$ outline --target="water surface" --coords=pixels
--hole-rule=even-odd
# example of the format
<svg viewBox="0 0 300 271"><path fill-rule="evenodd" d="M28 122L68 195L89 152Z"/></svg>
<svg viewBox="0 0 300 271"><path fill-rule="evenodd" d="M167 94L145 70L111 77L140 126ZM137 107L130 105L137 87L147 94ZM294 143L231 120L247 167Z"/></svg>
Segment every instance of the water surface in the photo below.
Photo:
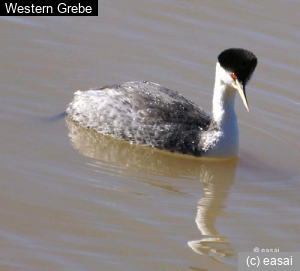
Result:
<svg viewBox="0 0 300 271"><path fill-rule="evenodd" d="M99 1L99 17L0 17L1 46L0 153L0 270L235 270L237 266L237 252L252 251L254 247L265 248L280 247L280 251L300 251L299 167L300 105L299 85L300 65L300 34L299 5L297 1L224 1L220 3L187 0L173 1ZM237 160L218 162L177 155L125 143L87 130L63 118L54 118L64 111L76 90L133 80L146 80L156 82L178 91L210 111L216 59L219 52L230 47L241 47L251 50L257 55L259 63L252 80L247 89L250 113L246 112L239 98L236 102L236 110L239 118L241 155Z"/></svg>

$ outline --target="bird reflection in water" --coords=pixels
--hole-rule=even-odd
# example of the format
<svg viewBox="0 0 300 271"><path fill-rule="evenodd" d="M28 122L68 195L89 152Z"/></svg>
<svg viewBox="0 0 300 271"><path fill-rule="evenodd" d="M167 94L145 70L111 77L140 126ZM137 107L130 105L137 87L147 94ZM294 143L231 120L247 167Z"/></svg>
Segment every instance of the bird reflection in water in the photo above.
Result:
<svg viewBox="0 0 300 271"><path fill-rule="evenodd" d="M203 185L203 196L199 199L196 218L195 220L198 228L202 235L201 239L188 242L188 245L197 253L210 256L216 260L220 257L229 257L234 254L234 250L224 236L220 235L216 227L216 221L218 217L222 216L222 212L226 202L230 189L233 184L237 161L236 159L229 161L221 161L210 166L202 165L199 178Z"/></svg>
<svg viewBox="0 0 300 271"><path fill-rule="evenodd" d="M69 136L73 145L82 154L88 157L94 158L101 163L109 165L113 168L121 168L122 173L134 176L134 172L146 174L150 174L155 177L146 179L148 184L154 186L174 192L181 193L180 189L176 188L172 183L167 183L159 181L152 180L160 176L179 179L187 178L192 179L197 179L203 184L203 194L198 202L196 219L195 221L200 232L199 239L188 242L189 247L195 252L202 255L206 255L218 261L223 257L227 258L234 254L234 250L225 237L219 234L216 225L216 220L222 215L225 204L231 188L234 182L237 160L224 160L214 161L206 159L197 158L169 153L147 147L143 147L127 143L82 127L78 124L67 118L66 122L69 129Z"/></svg>

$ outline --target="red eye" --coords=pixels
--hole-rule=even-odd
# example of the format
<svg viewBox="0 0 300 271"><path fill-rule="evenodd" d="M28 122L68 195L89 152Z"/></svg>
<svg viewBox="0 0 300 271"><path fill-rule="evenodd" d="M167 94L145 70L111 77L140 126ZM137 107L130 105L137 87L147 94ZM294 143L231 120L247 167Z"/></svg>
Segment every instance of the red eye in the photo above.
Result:
<svg viewBox="0 0 300 271"><path fill-rule="evenodd" d="M231 75L232 79L236 80L237 78L238 77L234 74L236 73L231 73Z"/></svg>

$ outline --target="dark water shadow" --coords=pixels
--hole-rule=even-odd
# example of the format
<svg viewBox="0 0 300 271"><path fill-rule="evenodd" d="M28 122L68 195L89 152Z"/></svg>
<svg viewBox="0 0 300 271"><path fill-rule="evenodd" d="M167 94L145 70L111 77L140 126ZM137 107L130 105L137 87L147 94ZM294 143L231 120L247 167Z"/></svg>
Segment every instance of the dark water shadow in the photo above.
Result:
<svg viewBox="0 0 300 271"><path fill-rule="evenodd" d="M66 117L66 112L64 112L60 113L60 114L48 117L40 117L39 121L42 123L53 123L63 119Z"/></svg>

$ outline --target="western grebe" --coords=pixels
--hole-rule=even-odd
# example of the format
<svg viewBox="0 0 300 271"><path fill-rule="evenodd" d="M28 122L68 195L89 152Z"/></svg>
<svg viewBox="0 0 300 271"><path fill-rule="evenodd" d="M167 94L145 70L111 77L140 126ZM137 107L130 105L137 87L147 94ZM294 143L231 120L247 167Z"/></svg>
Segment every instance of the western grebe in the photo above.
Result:
<svg viewBox="0 0 300 271"><path fill-rule="evenodd" d="M257 59L253 53L243 49L232 48L224 51L219 55L216 66L215 83L213 97L212 117L200 107L187 99L177 92L169 89L158 84L146 81L142 82L129 82L116 85L112 85L86 91L77 91L73 100L69 105L66 112L69 117L87 128L133 143L179 153L200 156L216 158L230 158L238 155L239 140L237 119L234 108L235 94L239 93L246 108L249 111L245 88L254 71L257 64Z"/></svg>

